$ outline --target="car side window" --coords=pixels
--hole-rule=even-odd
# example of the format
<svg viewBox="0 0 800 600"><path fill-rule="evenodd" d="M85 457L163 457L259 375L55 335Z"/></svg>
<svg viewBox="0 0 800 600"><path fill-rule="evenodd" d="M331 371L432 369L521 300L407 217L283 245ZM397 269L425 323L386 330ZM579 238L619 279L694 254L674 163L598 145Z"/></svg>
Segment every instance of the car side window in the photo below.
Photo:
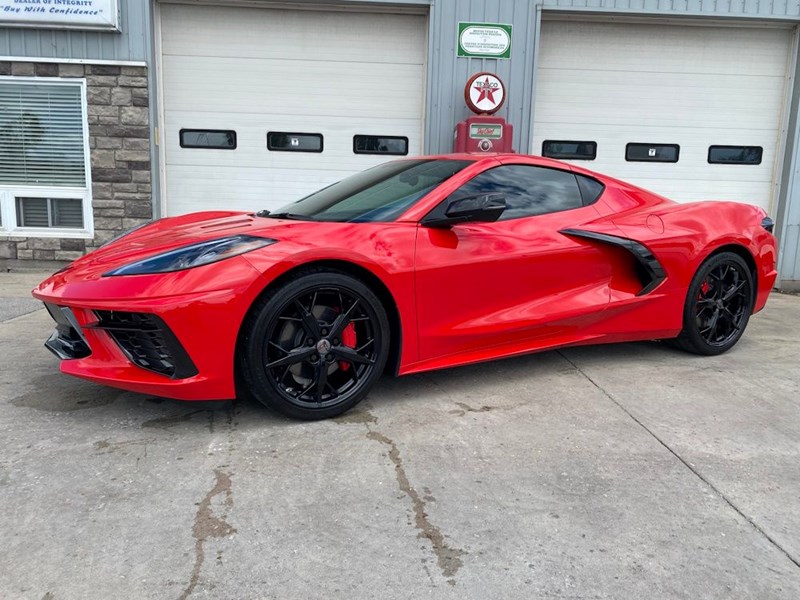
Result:
<svg viewBox="0 0 800 600"><path fill-rule="evenodd" d="M492 193L503 193L507 207L499 220L508 220L569 210L583 206L581 192L574 174L566 171L529 165L503 165L483 172L459 188L449 196L448 201L464 197Z"/></svg>

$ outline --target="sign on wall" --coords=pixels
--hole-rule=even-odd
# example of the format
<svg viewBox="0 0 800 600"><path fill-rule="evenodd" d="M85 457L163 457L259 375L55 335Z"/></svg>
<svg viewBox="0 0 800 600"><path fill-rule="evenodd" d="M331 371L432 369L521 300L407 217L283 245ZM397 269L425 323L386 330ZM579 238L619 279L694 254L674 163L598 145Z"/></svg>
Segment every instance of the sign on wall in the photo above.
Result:
<svg viewBox="0 0 800 600"><path fill-rule="evenodd" d="M458 57L465 57L505 59L510 59L512 34L512 25L508 24L459 22L458 27Z"/></svg>
<svg viewBox="0 0 800 600"><path fill-rule="evenodd" d="M119 15L118 0L0 0L0 26L16 26L25 27L95 29L118 30L118 19Z"/></svg>

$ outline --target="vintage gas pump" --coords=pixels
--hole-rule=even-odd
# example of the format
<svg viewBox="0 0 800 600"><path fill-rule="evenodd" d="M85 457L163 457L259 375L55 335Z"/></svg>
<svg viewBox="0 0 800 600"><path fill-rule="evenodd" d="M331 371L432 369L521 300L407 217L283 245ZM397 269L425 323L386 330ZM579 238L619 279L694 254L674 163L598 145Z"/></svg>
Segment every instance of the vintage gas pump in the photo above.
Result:
<svg viewBox="0 0 800 600"><path fill-rule="evenodd" d="M496 75L486 72L474 74L467 82L464 92L466 104L476 115L457 123L454 136L454 151L472 153L513 152L512 146L513 126L500 117L493 116L501 107L505 99L505 88L503 83Z"/></svg>

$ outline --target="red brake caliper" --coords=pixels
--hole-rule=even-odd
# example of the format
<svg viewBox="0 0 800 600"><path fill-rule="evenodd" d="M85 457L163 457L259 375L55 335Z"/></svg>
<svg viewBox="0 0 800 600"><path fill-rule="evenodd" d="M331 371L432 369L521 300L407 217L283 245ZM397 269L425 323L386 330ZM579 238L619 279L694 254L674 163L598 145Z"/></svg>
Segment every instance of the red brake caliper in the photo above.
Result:
<svg viewBox="0 0 800 600"><path fill-rule="evenodd" d="M706 279L701 286L701 291L703 295L707 295L707 294L710 289L710 285Z"/></svg>
<svg viewBox="0 0 800 600"><path fill-rule="evenodd" d="M354 349L356 346L357 338L354 324L351 321L342 332L342 343L343 345ZM339 367L346 372L351 366L349 362L343 361L339 361Z"/></svg>

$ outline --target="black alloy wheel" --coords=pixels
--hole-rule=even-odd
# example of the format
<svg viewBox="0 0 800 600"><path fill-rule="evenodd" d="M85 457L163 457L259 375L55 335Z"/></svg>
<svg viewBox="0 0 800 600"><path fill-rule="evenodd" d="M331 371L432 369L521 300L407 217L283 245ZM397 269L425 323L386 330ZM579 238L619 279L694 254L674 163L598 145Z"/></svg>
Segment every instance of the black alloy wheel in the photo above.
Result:
<svg viewBox="0 0 800 600"><path fill-rule="evenodd" d="M309 419L328 418L343 413L363 399L382 373L387 359L389 346L389 325L385 310L377 297L363 282L339 271L303 271L280 287L260 299L253 308L244 326L239 362L244 381L250 394L267 406L294 418Z"/></svg>
<svg viewBox="0 0 800 600"><path fill-rule="evenodd" d="M700 266L690 285L685 305L683 330L675 342L681 348L698 354L709 355L721 354L735 345L743 334L753 309L754 299L753 276L748 266L740 256L731 252L724 252L713 256Z"/></svg>

